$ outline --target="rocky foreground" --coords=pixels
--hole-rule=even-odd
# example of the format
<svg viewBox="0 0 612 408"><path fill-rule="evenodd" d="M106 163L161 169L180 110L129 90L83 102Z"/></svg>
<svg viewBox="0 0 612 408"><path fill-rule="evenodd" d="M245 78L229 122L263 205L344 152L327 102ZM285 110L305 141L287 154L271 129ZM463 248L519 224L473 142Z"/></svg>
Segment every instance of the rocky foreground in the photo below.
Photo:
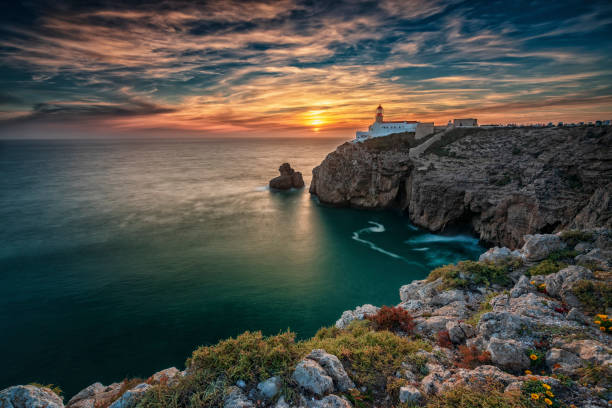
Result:
<svg viewBox="0 0 612 408"><path fill-rule="evenodd" d="M600 228L587 230L569 230L554 234L527 235L523 246L517 250L495 247L482 254L478 262L466 261L432 270L427 279L413 282L400 288L400 303L395 307L364 305L343 313L334 327L323 328L311 339L297 342L289 332L270 337L248 332L213 346L198 348L187 361L185 371L169 368L146 379L133 379L105 386L96 382L67 401L68 408L187 407L219 407L230 408L271 407L338 408L361 407L517 407L608 407L612 397L612 230ZM0 392L0 408L34 407L63 408L63 400L50 388L38 385L13 386Z"/></svg>
<svg viewBox="0 0 612 408"><path fill-rule="evenodd" d="M540 232L552 233L569 228L612 227L612 127L548 128L454 128L420 140L415 140L414 134L394 135L355 143L348 142L340 146L314 169L310 190L324 204L365 208L397 208L406 211L413 223L433 231L440 231L453 224L469 224L486 243L514 248L520 247L524 235Z"/></svg>

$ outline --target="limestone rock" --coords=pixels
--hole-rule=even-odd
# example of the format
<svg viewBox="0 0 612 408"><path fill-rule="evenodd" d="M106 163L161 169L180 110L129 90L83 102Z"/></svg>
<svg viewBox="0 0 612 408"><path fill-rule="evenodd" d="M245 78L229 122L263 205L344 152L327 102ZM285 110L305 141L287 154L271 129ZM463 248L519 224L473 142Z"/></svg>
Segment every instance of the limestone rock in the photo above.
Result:
<svg viewBox="0 0 612 408"><path fill-rule="evenodd" d="M320 364L334 381L337 389L344 392L350 389L355 388L355 384L353 382L348 376L343 366L337 357L337 356L330 354L321 349L316 349L311 351L307 358L315 361Z"/></svg>
<svg viewBox="0 0 612 408"><path fill-rule="evenodd" d="M172 367L165 369L153 374L148 382L149 384L154 385L158 384L163 383L171 385L177 382L178 378L182 377L181 372L175 367Z"/></svg>
<svg viewBox="0 0 612 408"><path fill-rule="evenodd" d="M332 394L325 397L320 400L316 400L308 402L308 408L352 408L350 402L345 399L338 396Z"/></svg>
<svg viewBox="0 0 612 408"><path fill-rule="evenodd" d="M552 274L546 276L544 282L546 285L546 290L549 295L554 296L560 296L569 290L570 290L573 283L579 280L586 279L592 279L593 275L591 271L583 267L572 265L563 269L556 273Z"/></svg>
<svg viewBox="0 0 612 408"><path fill-rule="evenodd" d="M547 257L552 252L563 249L567 246L560 238L559 236L551 234L536 234L534 235L525 235L525 243L521 250L527 261L539 261Z"/></svg>
<svg viewBox="0 0 612 408"><path fill-rule="evenodd" d="M598 365L612 365L612 348L603 344L603 343L593 340L577 340L569 343L561 342L556 342L552 344L556 347L559 347L572 352L578 355L582 359Z"/></svg>
<svg viewBox="0 0 612 408"><path fill-rule="evenodd" d="M286 402L284 396L281 396L278 400L274 406L276 408L290 408L289 404Z"/></svg>
<svg viewBox="0 0 612 408"><path fill-rule="evenodd" d="M5 408L64 408L63 400L48 388L41 388L31 385L17 385L0 391L0 407Z"/></svg>
<svg viewBox="0 0 612 408"><path fill-rule="evenodd" d="M227 390L226 396L224 400L223 408L254 408L255 406L246 396L242 390L239 387L233 386Z"/></svg>
<svg viewBox="0 0 612 408"><path fill-rule="evenodd" d="M281 382L280 377L275 376L261 382L257 385L257 389L260 395L266 399L270 400L280 392L281 386Z"/></svg>
<svg viewBox="0 0 612 408"><path fill-rule="evenodd" d="M517 250L512 251L506 247L499 247L495 246L479 256L479 261L484 262L488 261L496 263L502 261L508 261L513 259L517 259L521 258L521 253Z"/></svg>
<svg viewBox="0 0 612 408"><path fill-rule="evenodd" d="M583 365L583 361L575 354L563 349L555 348L551 348L546 354L546 363L548 367L552 370L553 369L557 372L568 375L573 374L575 370Z"/></svg>
<svg viewBox="0 0 612 408"><path fill-rule="evenodd" d="M491 338L488 345L487 350L491 356L491 361L497 365L506 369L518 371L529 367L530 361L526 354L526 347L522 344L515 340L507 339Z"/></svg>
<svg viewBox="0 0 612 408"><path fill-rule="evenodd" d="M304 183L301 172L297 172L287 163L283 163L279 168L280 176L277 177L270 180L269 184L270 188L280 190L286 190L292 188L300 188L304 187Z"/></svg>
<svg viewBox="0 0 612 408"><path fill-rule="evenodd" d="M73 408L83 408L87 407L91 405L93 407L95 400L95 395L103 392L107 388L102 384L97 382L82 390L72 397L68 402L67 407Z"/></svg>
<svg viewBox="0 0 612 408"><path fill-rule="evenodd" d="M453 321L451 322L447 322L446 327L447 332L448 330L450 340L455 344L459 344L463 343L467 339L473 337L475 333L474 328L470 325L466 323L462 322Z"/></svg>
<svg viewBox="0 0 612 408"><path fill-rule="evenodd" d="M415 386L409 385L400 388L399 394L399 398L400 402L405 403L409 403L413 404L419 402L422 397L421 393Z"/></svg>
<svg viewBox="0 0 612 408"><path fill-rule="evenodd" d="M523 295L531 292L535 292L535 288L530 282L529 278L523 274L510 292L510 296L513 298L517 298Z"/></svg>
<svg viewBox="0 0 612 408"><path fill-rule="evenodd" d="M121 397L111 404L109 408L129 408L136 404L144 395L147 390L151 388L150 384L142 383L124 393Z"/></svg>
<svg viewBox="0 0 612 408"><path fill-rule="evenodd" d="M348 310L343 312L341 317L336 321L335 326L340 329L344 329L354 320L362 320L368 315L372 315L377 313L380 308L377 307L370 304L364 304L366 305L359 306L353 310Z"/></svg>
<svg viewBox="0 0 612 408"><path fill-rule="evenodd" d="M326 372L320 364L310 359L305 358L297 365L292 378L304 389L319 396L322 396L333 391L334 387L333 380Z"/></svg>
<svg viewBox="0 0 612 408"><path fill-rule="evenodd" d="M612 267L612 250L596 248L585 254L579 255L576 258L576 262L584 264L594 264L599 269L606 270L610 270Z"/></svg>

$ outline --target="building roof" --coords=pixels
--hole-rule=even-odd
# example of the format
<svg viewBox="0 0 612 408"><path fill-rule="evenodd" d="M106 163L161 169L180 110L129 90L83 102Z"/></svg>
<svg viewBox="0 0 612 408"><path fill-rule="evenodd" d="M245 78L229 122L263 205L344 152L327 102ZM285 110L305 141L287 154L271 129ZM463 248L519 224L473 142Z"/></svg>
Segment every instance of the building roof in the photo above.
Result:
<svg viewBox="0 0 612 408"><path fill-rule="evenodd" d="M420 123L417 121L384 121L381 123Z"/></svg>

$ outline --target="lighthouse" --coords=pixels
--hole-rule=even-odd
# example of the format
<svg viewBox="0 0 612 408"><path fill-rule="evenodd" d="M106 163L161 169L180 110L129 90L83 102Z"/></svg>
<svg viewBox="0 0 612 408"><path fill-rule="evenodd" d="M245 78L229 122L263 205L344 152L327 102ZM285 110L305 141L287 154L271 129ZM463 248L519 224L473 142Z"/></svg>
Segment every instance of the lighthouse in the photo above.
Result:
<svg viewBox="0 0 612 408"><path fill-rule="evenodd" d="M383 121L383 113L384 111L380 103L376 110L375 121L375 122L382 123Z"/></svg>

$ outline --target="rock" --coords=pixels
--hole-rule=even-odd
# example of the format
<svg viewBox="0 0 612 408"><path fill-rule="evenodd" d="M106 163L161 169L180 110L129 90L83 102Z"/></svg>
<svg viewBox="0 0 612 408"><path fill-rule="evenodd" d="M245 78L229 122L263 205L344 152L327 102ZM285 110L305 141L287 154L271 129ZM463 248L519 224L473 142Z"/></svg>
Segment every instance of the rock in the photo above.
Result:
<svg viewBox="0 0 612 408"><path fill-rule="evenodd" d="M129 408L136 404L144 395L147 390L151 388L150 384L142 383L131 389L126 392L118 399L109 406L109 408Z"/></svg>
<svg viewBox="0 0 612 408"><path fill-rule="evenodd" d="M506 247L499 247L495 246L479 256L479 262L494 262L496 263L504 261L508 261L514 259L520 259L522 254L517 250L512 251Z"/></svg>
<svg viewBox="0 0 612 408"><path fill-rule="evenodd" d="M566 316L566 319L575 321L582 324L590 324L590 320L577 308L575 307L570 310Z"/></svg>
<svg viewBox="0 0 612 408"><path fill-rule="evenodd" d="M246 386L246 382L243 380L239 380L236 382L236 386L237 386L242 389L244 389Z"/></svg>
<svg viewBox="0 0 612 408"><path fill-rule="evenodd" d="M534 285L531 284L529 278L523 274L510 292L510 297L517 298L523 295L531 292L535 292Z"/></svg>
<svg viewBox="0 0 612 408"><path fill-rule="evenodd" d="M370 304L366 304L358 307L356 309L343 312L341 317L336 321L335 326L340 329L344 329L354 320L362 320L368 315L373 315L377 313L380 308L374 306Z"/></svg>
<svg viewBox="0 0 612 408"><path fill-rule="evenodd" d="M52 391L50 389L38 387L31 385L17 385L0 391L0 408L63 408L64 406L62 399Z"/></svg>
<svg viewBox="0 0 612 408"><path fill-rule="evenodd" d="M612 348L609 347L600 342L593 340L577 340L569 343L561 342L553 342L553 346L568 350L578 355L581 359L586 360L594 364L603 365L612 365Z"/></svg>
<svg viewBox="0 0 612 408"><path fill-rule="evenodd" d="M304 187L304 183L301 172L295 172L288 163L283 163L279 168L280 176L277 177L270 180L269 184L270 188L280 190L286 190L292 188L300 188Z"/></svg>
<svg viewBox="0 0 612 408"><path fill-rule="evenodd" d="M610 208L611 175L607 165L612 159L612 128L601 128L593 138L593 129L578 128L526 128L518 129L454 128L439 134L437 144L421 150L426 144L408 135L394 135L368 140L362 143L345 143L331 153L314 169L310 190L322 203L365 208L398 208L406 211L414 224L435 231L443 230L446 226L461 222L470 224L484 242L513 249L520 246L524 235L547 231L554 232L566 229L572 224L581 229L602 226L612 228L612 212ZM509 146L521 145L521 151L517 156ZM581 188L572 188L573 180L579 180ZM412 155L413 150L422 154Z"/></svg>
<svg viewBox="0 0 612 408"><path fill-rule="evenodd" d="M276 404L273 406L276 408L290 408L289 404L286 402L284 396L281 396L278 400Z"/></svg>
<svg viewBox="0 0 612 408"><path fill-rule="evenodd" d="M405 403L409 403L413 404L418 402L421 400L422 396L419 390L415 386L409 385L400 388L399 394L399 398L400 402Z"/></svg>
<svg viewBox="0 0 612 408"><path fill-rule="evenodd" d="M321 365L326 371L329 376L333 379L337 389L343 392L347 391L350 389L355 388L355 384L353 382L348 376L344 368L338 358L334 355L328 353L321 349L316 349L311 351L307 358L315 361Z"/></svg>
<svg viewBox="0 0 612 408"><path fill-rule="evenodd" d="M564 249L566 245L559 236L551 234L537 234L533 235L525 235L525 243L521 250L522 253L527 261L539 261L547 257L553 252L559 250Z"/></svg>
<svg viewBox="0 0 612 408"><path fill-rule="evenodd" d="M438 288L442 285L442 281L439 279L432 282L428 282L424 280L413 281L412 283L402 286L399 291L400 293L400 298L402 302L406 302L412 300L428 301L435 296L438 292Z"/></svg>
<svg viewBox="0 0 612 408"><path fill-rule="evenodd" d="M153 374L147 382L151 385L156 385L162 383L166 384L171 385L177 382L180 377L182 376L180 371L175 367L172 367L165 369Z"/></svg>
<svg viewBox="0 0 612 408"><path fill-rule="evenodd" d="M467 323L461 322L451 321L453 322L447 322L446 327L447 332L448 330L450 340L455 344L459 344L463 343L466 339L474 336L475 332L473 327Z"/></svg>
<svg viewBox="0 0 612 408"><path fill-rule="evenodd" d="M316 400L308 402L308 408L352 408L350 402L345 399L332 394L325 397L320 400Z"/></svg>
<svg viewBox="0 0 612 408"><path fill-rule="evenodd" d="M593 249L593 244L589 242L580 242L575 245L574 250L580 253L585 253Z"/></svg>
<svg viewBox="0 0 612 408"><path fill-rule="evenodd" d="M571 289L573 283L579 280L586 279L593 279L593 275L591 271L583 267L579 266L571 265L559 271L559 272L548 275L544 278L544 282L546 285L546 290L549 295L557 297L567 292Z"/></svg>
<svg viewBox="0 0 612 408"><path fill-rule="evenodd" d="M270 400L279 393L282 385L280 378L281 377L275 376L261 382L257 385L257 389L260 395L266 399Z"/></svg>
<svg viewBox="0 0 612 408"><path fill-rule="evenodd" d="M68 402L67 407L73 407L84 408L89 405L93 406L95 399L95 395L104 392L106 388L103 384L97 382L76 393ZM76 406L77 403L85 400L91 400L87 402L82 404Z"/></svg>
<svg viewBox="0 0 612 408"><path fill-rule="evenodd" d="M595 248L588 252L587 254L579 255L575 258L577 263L586 264L591 264L595 265L599 269L606 270L610 270L612 267L612 250L601 249L599 248Z"/></svg>
<svg viewBox="0 0 612 408"><path fill-rule="evenodd" d="M575 354L563 349L555 348L551 348L546 354L546 363L548 367L556 373L560 373L570 375L574 373L576 369L577 369L583 365L583 361Z"/></svg>
<svg viewBox="0 0 612 408"><path fill-rule="evenodd" d="M508 339L516 337L523 327L528 324L528 320L520 316L507 312L487 312L481 316L477 330L480 336L487 340L494 336L503 339Z"/></svg>
<svg viewBox="0 0 612 408"><path fill-rule="evenodd" d="M293 379L297 382L299 386L308 391L319 396L322 396L333 391L334 387L333 381L320 364L305 357L297 366L293 374Z"/></svg>
<svg viewBox="0 0 612 408"><path fill-rule="evenodd" d="M455 320L455 317L451 316L435 316L425 319L415 319L416 325L416 331L428 335L435 335L440 331L445 330L447 324Z"/></svg>
<svg viewBox="0 0 612 408"><path fill-rule="evenodd" d="M246 396L240 387L232 386L227 391L226 396L224 400L223 408L251 408L256 407Z"/></svg>
<svg viewBox="0 0 612 408"><path fill-rule="evenodd" d="M515 340L509 339L500 339L495 337L490 339L489 343L486 350L490 353L492 362L497 365L503 368L516 371L522 370L528 368L530 365L530 361L526 354L526 347L522 344Z"/></svg>

